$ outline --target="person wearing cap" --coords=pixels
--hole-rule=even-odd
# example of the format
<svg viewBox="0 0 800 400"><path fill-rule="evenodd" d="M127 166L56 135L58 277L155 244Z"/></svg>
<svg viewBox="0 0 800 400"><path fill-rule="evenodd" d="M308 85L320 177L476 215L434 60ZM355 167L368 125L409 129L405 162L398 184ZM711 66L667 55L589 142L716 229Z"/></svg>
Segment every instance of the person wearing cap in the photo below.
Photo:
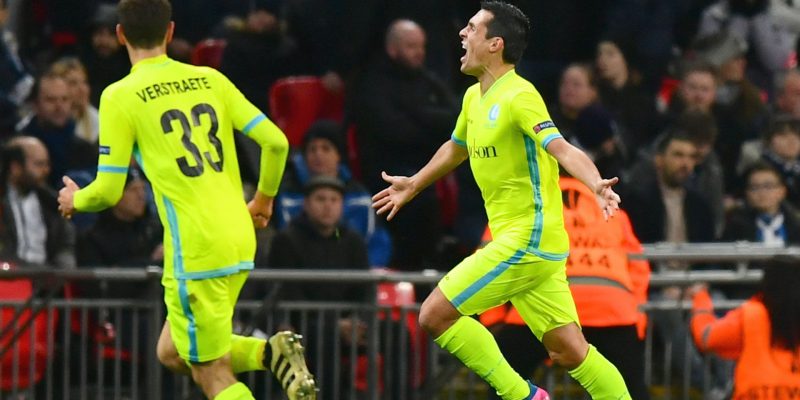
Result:
<svg viewBox="0 0 800 400"><path fill-rule="evenodd" d="M366 245L360 235L343 223L345 184L337 178L325 175L317 175L309 179L303 187L304 192L303 211L274 237L268 257L268 267L272 269L286 269L369 270ZM279 296L281 300L298 301L372 303L375 298L375 292L363 285L355 284L317 285L311 291L306 284L282 284ZM322 336L317 336L316 318L305 328L306 354L312 364L321 363L323 368L330 368L334 351L330 351L334 345L332 328L339 326L342 347L350 346L347 340L353 336L346 332L345 321L352 321L352 317L336 322L333 313L325 313L324 331ZM321 389L326 399L334 393L333 373L321 375ZM349 384L353 379L347 374L341 374L339 385L341 397L351 392ZM316 354L319 340L323 342L324 354ZM350 354L349 348L344 348L338 354L345 355ZM298 327L299 321L283 321Z"/></svg>
<svg viewBox="0 0 800 400"><path fill-rule="evenodd" d="M388 266L391 251L391 242L387 231L377 220L371 206L371 195L361 183L353 177L349 169L342 161L346 152L341 133L341 126L336 122L328 120L320 120L312 125L304 135L301 151L292 155L277 197L273 220L279 229L285 227L291 220L302 212L303 198L303 186L314 176L325 176L337 178L344 184L343 213L342 222L359 234L367 242L369 250L370 266Z"/></svg>

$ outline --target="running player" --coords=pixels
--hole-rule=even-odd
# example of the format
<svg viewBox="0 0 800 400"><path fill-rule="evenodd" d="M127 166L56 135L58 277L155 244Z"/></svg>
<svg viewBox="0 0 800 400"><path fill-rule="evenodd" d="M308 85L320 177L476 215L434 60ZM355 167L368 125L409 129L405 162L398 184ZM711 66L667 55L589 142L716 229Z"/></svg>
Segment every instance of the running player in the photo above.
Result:
<svg viewBox="0 0 800 400"><path fill-rule="evenodd" d="M164 365L177 372L189 373L209 399L254 399L247 387L236 380L234 373L270 368L280 380L290 399L316 399L315 383L306 366L298 335L283 331L266 340L232 335L233 309L253 262L256 244L254 226L266 227L288 154L288 143L283 133L246 99L228 79L214 69L183 64L166 57L166 46L172 38L174 29L168 0L122 0L118 6L120 23L117 27L118 40L126 46L133 66L129 75L103 90L100 108L100 153L96 180L82 190L68 177L63 178L65 186L59 193L59 210L67 218L77 211L94 212L112 206L121 196L132 153L152 184L160 218L164 228L164 272L162 280L168 314L157 347L158 357ZM260 178L254 199L245 205L234 143L234 128L260 144L262 151Z"/></svg>
<svg viewBox="0 0 800 400"><path fill-rule="evenodd" d="M419 322L435 339L436 343L453 354L492 386L504 400L549 399L548 393L524 379L508 365L489 331L470 316L510 300L537 338L542 341L554 361L567 368L572 376L583 385L594 399L630 399L625 383L616 368L585 340L581 332L575 307L565 276L565 267L569 243L564 226L558 169L560 165L591 189L608 218L618 209L619 197L611 188L619 179L602 179L589 158L562 138L549 116L541 96L530 83L517 75L514 68L525 48L530 21L518 8L502 2L487 0L460 33L466 53L461 59L461 71L479 79L464 95L462 110L451 138L418 173L410 177L382 175L391 186L373 196L373 207L390 219L421 190L469 158L473 173L482 193L494 241L460 263L443 278L422 305Z"/></svg>

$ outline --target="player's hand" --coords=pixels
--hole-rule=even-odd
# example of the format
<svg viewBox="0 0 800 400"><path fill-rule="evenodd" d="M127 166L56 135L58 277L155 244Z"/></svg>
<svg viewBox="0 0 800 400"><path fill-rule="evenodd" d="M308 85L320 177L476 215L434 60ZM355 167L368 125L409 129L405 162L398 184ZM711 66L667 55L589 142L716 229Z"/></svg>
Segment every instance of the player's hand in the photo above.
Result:
<svg viewBox="0 0 800 400"><path fill-rule="evenodd" d="M59 191L58 200L59 205L58 209L62 216L68 219L75 213L74 202L74 193L80 189L78 185L73 180L66 176L63 176L62 180L65 186Z"/></svg>
<svg viewBox="0 0 800 400"><path fill-rule="evenodd" d="M610 217L619 209L619 204L621 201L620 197L617 193L613 191L612 186L619 182L619 178L615 177L610 179L602 179L597 185L595 191L598 203L604 214L606 220Z"/></svg>
<svg viewBox="0 0 800 400"><path fill-rule="evenodd" d="M373 202L372 207L377 210L377 214L381 215L388 212L386 219L391 220L403 206L407 203L416 195L416 191L410 178L403 176L389 176L386 172L382 172L382 178L391 185L372 197Z"/></svg>
<svg viewBox="0 0 800 400"><path fill-rule="evenodd" d="M272 215L274 198L266 195L257 190L254 197L247 205L249 211L253 221L254 226L258 229L263 228L267 226Z"/></svg>

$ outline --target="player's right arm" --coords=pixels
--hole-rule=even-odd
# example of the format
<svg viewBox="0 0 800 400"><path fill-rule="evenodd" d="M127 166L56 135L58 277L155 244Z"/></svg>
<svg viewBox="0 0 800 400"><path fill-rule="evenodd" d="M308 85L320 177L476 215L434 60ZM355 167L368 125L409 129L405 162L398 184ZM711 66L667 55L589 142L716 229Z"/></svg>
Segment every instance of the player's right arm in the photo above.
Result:
<svg viewBox="0 0 800 400"><path fill-rule="evenodd" d="M99 150L98 167L96 179L90 184L74 193L74 209L77 211L96 212L115 205L121 197L123 192L131 157L132 150L135 140L135 132L132 122L124 109L117 104L113 96L113 90L107 89L102 94L99 115Z"/></svg>
<svg viewBox="0 0 800 400"><path fill-rule="evenodd" d="M455 168L468 158L466 143L466 117L463 110L458 118L454 132L449 140L442 145L427 164L419 171L411 177L399 176L391 176L382 171L382 178L391 185L374 196L372 208L378 209L377 214L382 215L388 211L387 220L391 220L401 207L410 201L419 193L434 182Z"/></svg>

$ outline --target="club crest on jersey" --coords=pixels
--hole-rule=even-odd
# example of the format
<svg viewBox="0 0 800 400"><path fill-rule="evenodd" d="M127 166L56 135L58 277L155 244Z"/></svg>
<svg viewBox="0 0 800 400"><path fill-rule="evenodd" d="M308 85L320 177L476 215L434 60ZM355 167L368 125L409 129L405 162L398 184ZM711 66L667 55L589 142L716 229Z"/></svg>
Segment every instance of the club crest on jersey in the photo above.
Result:
<svg viewBox="0 0 800 400"><path fill-rule="evenodd" d="M104 155L110 155L111 151L110 147L108 146L99 146L99 154Z"/></svg>
<svg viewBox="0 0 800 400"><path fill-rule="evenodd" d="M498 104L494 104L491 108L489 112L489 116L488 116L490 121L496 121L499 115L500 109L499 105Z"/></svg>
<svg viewBox="0 0 800 400"><path fill-rule="evenodd" d="M541 131L548 128L554 128L555 124L551 121L546 121L533 126L533 130L535 134L537 134Z"/></svg>

